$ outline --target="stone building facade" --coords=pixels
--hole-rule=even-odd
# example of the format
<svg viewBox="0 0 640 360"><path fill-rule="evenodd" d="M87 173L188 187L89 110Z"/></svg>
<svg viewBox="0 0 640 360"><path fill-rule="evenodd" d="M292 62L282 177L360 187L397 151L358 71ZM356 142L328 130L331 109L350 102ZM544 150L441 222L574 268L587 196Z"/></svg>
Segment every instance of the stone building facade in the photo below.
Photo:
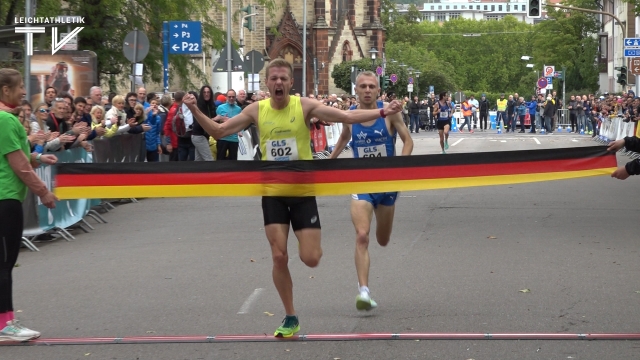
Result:
<svg viewBox="0 0 640 360"><path fill-rule="evenodd" d="M291 93L313 93L316 80L318 94L343 93L344 91L336 88L331 77L331 72L336 64L346 61L369 57L369 49L375 47L381 54L384 50L385 30L380 21L380 0L281 0L273 17L260 9L254 19L254 31L249 32L245 27L244 36L244 54L254 49L266 55L266 60L281 57L292 63L294 70L294 86ZM307 47L303 50L303 1L307 1ZM213 13L214 19L226 31L225 13ZM232 0L232 13L252 3L244 2ZM232 37L238 42L240 25L238 20L232 26ZM306 84L302 83L303 56L306 56L307 73ZM264 69L260 73L261 87L264 91ZM317 79L314 73L314 58L318 64Z"/></svg>

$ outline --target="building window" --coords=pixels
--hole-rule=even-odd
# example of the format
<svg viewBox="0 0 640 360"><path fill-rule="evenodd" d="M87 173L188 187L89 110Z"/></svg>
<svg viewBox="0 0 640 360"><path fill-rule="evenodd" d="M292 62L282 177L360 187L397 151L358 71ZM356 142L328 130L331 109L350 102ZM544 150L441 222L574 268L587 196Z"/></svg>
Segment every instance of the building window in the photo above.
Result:
<svg viewBox="0 0 640 360"><path fill-rule="evenodd" d="M352 53L349 42L347 41L346 40L343 44L342 51L342 61L344 62L351 61L352 59Z"/></svg>
<svg viewBox="0 0 640 360"><path fill-rule="evenodd" d="M514 10L517 11L518 11L518 5L514 5Z"/></svg>
<svg viewBox="0 0 640 360"><path fill-rule="evenodd" d="M484 10L487 11L488 10L488 6L486 5L484 5Z"/></svg>
<svg viewBox="0 0 640 360"><path fill-rule="evenodd" d="M431 15L429 14L423 14L422 16L422 20L425 21L430 22L431 20Z"/></svg>
<svg viewBox="0 0 640 360"><path fill-rule="evenodd" d="M438 10L442 10L442 5L439 5L438 8Z"/></svg>
<svg viewBox="0 0 640 360"><path fill-rule="evenodd" d="M435 8L435 6L433 5L431 5L431 10L434 10Z"/></svg>
<svg viewBox="0 0 640 360"><path fill-rule="evenodd" d="M463 5L462 4L461 9L466 9L466 7L467 6Z"/></svg>
<svg viewBox="0 0 640 360"><path fill-rule="evenodd" d="M449 14L449 18L450 20L452 19L456 19L460 18L461 13L455 12Z"/></svg>
<svg viewBox="0 0 640 360"><path fill-rule="evenodd" d="M491 5L491 11L495 11L495 5Z"/></svg>
<svg viewBox="0 0 640 360"><path fill-rule="evenodd" d="M479 5L477 5L476 9L479 10L481 9L481 6ZM486 6L485 5L485 7L486 7Z"/></svg>
<svg viewBox="0 0 640 360"><path fill-rule="evenodd" d="M503 7L501 6L503 5L499 5L498 7L498 11L502 12Z"/></svg>
<svg viewBox="0 0 640 360"><path fill-rule="evenodd" d="M510 6L508 3L506 6L506 11L509 12L510 10Z"/></svg>
<svg viewBox="0 0 640 360"><path fill-rule="evenodd" d="M445 5L447 6L445 7L447 10L451 8L450 7L449 5Z"/></svg>
<svg viewBox="0 0 640 360"><path fill-rule="evenodd" d="M435 16L435 20L438 22L442 22L446 21L446 14L444 13L437 13Z"/></svg>
<svg viewBox="0 0 640 360"><path fill-rule="evenodd" d="M457 5L455 5L454 4L453 9L457 9Z"/></svg>
<svg viewBox="0 0 640 360"><path fill-rule="evenodd" d="M503 16L499 15L487 15L485 16L486 20L499 20L503 18Z"/></svg>

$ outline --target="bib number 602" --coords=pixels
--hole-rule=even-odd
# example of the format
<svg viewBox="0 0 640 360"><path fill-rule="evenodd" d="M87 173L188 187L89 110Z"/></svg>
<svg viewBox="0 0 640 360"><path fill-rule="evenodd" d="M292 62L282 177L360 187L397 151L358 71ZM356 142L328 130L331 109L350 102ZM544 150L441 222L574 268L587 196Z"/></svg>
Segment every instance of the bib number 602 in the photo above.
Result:
<svg viewBox="0 0 640 360"><path fill-rule="evenodd" d="M282 147L278 148L272 148L271 150L271 154L273 157L280 156L288 156L292 155L292 152L290 147L280 148Z"/></svg>

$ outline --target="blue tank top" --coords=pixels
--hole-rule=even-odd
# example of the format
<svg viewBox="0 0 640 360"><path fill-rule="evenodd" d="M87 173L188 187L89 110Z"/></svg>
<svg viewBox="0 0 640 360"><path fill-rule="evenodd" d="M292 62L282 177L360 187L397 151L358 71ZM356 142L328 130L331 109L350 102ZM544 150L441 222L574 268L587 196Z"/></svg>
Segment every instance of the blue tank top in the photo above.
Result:
<svg viewBox="0 0 640 360"><path fill-rule="evenodd" d="M451 115L450 111L451 109L446 102L445 102L444 106L442 103L438 102L439 107L438 120L443 121L450 120L448 119L452 116Z"/></svg>
<svg viewBox="0 0 640 360"><path fill-rule="evenodd" d="M378 117L373 125L369 126L365 126L361 124L352 124L352 147L355 158L374 157L386 157L395 155L395 148L396 132L392 136L389 132L384 118ZM384 108L383 101L377 101L378 108ZM352 105L351 110L357 108Z"/></svg>

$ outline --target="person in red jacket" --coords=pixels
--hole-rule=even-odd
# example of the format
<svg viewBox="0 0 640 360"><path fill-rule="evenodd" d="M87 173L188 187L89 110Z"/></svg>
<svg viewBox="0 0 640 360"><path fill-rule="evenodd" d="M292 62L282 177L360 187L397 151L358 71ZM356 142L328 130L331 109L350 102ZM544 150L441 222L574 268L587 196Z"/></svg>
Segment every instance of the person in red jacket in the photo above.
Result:
<svg viewBox="0 0 640 360"><path fill-rule="evenodd" d="M173 130L173 119L182 103L182 97L184 96L184 92L176 92L174 96L176 101L172 104L170 108L165 122L163 131L164 135L167 139L167 144L166 148L170 155L170 161L178 161L178 139L177 135Z"/></svg>

